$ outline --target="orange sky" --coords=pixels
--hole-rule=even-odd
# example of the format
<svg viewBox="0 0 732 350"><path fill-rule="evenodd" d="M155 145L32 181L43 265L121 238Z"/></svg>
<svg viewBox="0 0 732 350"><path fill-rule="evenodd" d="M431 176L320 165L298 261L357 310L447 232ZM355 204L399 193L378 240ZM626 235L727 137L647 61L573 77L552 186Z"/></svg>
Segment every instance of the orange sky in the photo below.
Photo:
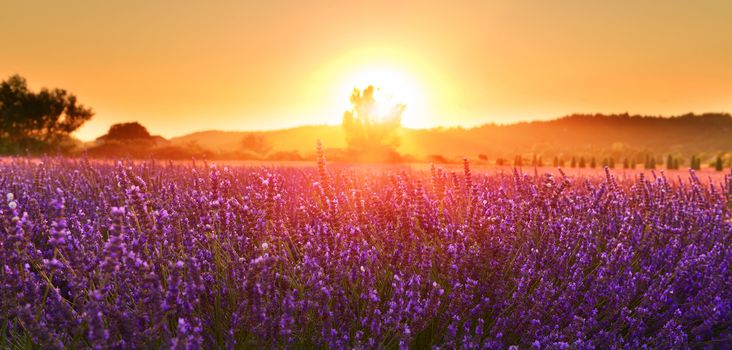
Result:
<svg viewBox="0 0 732 350"><path fill-rule="evenodd" d="M25 76L33 89L43 86L66 88L95 110L96 116L75 134L86 141L104 133L113 122L140 121L153 133L169 137L207 129L273 129L306 124L338 124L354 84L384 86L395 99L408 103L404 124L415 128L442 125L472 126L485 123L550 118L573 112L624 112L663 115L710 111L732 111L732 0L560 1L311 1L307 0L215 1L66 1L0 1L0 23L3 32L0 47L0 78L16 73Z"/></svg>

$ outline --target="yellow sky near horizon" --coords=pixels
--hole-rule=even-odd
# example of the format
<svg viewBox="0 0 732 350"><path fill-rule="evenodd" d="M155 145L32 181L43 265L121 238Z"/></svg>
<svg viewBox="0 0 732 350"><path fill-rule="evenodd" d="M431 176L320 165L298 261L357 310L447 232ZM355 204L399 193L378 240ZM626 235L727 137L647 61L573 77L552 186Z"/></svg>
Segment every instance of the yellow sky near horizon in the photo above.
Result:
<svg viewBox="0 0 732 350"><path fill-rule="evenodd" d="M42 86L66 88L95 110L96 116L75 134L86 141L103 134L114 122L139 121L155 134L171 137L199 130L256 130L284 128L305 124L339 124L352 87L381 86L408 107L403 123L408 127L463 126L551 118L575 112L632 113L660 115L732 111L732 1L714 0L581 1L577 0L535 1L288 1L104 1L0 0L0 22L4 33L0 51L0 79L16 73L26 77L34 90Z"/></svg>

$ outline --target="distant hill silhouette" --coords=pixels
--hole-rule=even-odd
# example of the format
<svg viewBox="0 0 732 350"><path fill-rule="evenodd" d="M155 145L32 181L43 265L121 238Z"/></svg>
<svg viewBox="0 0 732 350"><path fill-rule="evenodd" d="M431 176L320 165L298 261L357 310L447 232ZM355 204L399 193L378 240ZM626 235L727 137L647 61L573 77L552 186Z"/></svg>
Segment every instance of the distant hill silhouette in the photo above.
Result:
<svg viewBox="0 0 732 350"><path fill-rule="evenodd" d="M490 124L469 128L402 129L399 152L427 160L439 156L449 160L456 160L463 156L477 158L479 154L490 159L501 157L509 159L516 155L533 154L547 158L557 156L567 158L572 156L615 157L634 157L641 160L647 154L658 156L670 154L677 157L689 157L693 155L709 158L732 151L732 115L724 113L708 113L699 115L690 114L672 117L663 117L632 115L577 114L547 121L524 122L504 125ZM255 132L267 139L274 151L296 151L305 155L313 153L316 140L320 138L328 148L346 148L345 137L341 126L305 126L282 130ZM204 131L170 139L173 145L195 144L199 147L216 152L226 152L239 147L242 137L253 132L213 131Z"/></svg>
<svg viewBox="0 0 732 350"><path fill-rule="evenodd" d="M297 151L303 153L314 153L316 141L320 138L330 148L339 148L346 147L345 137L340 125L334 126L324 125L322 126L303 126L287 129L271 131L204 131L192 133L187 135L170 139L172 144L183 146L191 144L196 144L201 147L217 152L227 152L240 148L242 139L249 134L255 134L264 136L272 147L273 151Z"/></svg>
<svg viewBox="0 0 732 350"><path fill-rule="evenodd" d="M542 156L613 156L618 157L637 156L643 153L658 154L670 154L683 157L701 153L714 154L732 150L732 116L725 114L686 115L668 118L660 117L634 116L624 115L573 115L549 121L541 121L503 125L487 125L470 129L457 129L416 131L409 137L405 137L405 143L412 139L413 144L409 145L412 149L422 149L430 153L440 152L447 155L483 153L490 157L532 153Z"/></svg>

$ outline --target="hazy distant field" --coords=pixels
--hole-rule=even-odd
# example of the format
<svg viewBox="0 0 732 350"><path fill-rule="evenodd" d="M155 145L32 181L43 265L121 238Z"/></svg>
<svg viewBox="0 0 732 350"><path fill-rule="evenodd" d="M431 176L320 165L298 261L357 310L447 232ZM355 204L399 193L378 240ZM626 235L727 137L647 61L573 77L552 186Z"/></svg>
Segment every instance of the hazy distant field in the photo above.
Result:
<svg viewBox="0 0 732 350"><path fill-rule="evenodd" d="M175 160L171 161L163 160L157 160L156 164L163 165L170 163L181 166L213 164L220 166L279 168L277 167L309 168L318 166L315 161L268 161L246 160L211 161L199 160ZM463 164L459 163L438 164L428 163L380 164L365 164L333 163L329 167L340 169L354 168L365 169L375 169L387 171L395 171L401 169L409 169L417 171L429 171L433 165L448 171L463 171ZM640 165L634 169L625 169L618 167L608 170L616 177L622 179L633 179L640 174L653 179L654 172L658 178L663 172L670 182L689 182L689 169L670 170L659 167L653 170L645 169ZM514 167L509 165L501 166L470 160L472 170L489 175L512 174ZM706 183L710 180L715 183L722 183L727 175L732 174L732 169L727 169L723 171L717 171L709 167L705 167L700 170L695 171L700 180ZM573 168L565 166L561 168L564 173L571 176L605 176L605 169L601 166L594 168ZM537 167L523 166L520 171L532 175L536 173L543 175L549 173L556 176L560 175L558 167L548 166ZM89 159L90 163L114 164L120 160L111 160ZM124 160L125 163L136 164L149 162L138 160ZM42 162L43 158L22 159L35 163ZM10 163L13 158L5 157L0 157L0 162Z"/></svg>

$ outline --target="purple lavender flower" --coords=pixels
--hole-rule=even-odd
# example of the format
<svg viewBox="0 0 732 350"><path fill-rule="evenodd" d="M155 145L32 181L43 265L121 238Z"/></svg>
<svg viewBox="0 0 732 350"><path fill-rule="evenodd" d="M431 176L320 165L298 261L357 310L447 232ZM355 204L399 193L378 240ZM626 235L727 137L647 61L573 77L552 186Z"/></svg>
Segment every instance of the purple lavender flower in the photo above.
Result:
<svg viewBox="0 0 732 350"><path fill-rule="evenodd" d="M6 197L0 212L0 309L5 345L19 340L40 348L426 348L724 348L732 335L732 223L730 219L730 181L704 182L693 172L688 181L669 180L664 174L639 178L617 176L610 171L570 178L567 174L480 173L464 160L462 175L433 166L429 171L396 168L370 169L327 164L321 146L317 166L310 168L268 167L229 167L121 162L113 164L50 159L35 165L18 160L0 164L0 186Z"/></svg>

